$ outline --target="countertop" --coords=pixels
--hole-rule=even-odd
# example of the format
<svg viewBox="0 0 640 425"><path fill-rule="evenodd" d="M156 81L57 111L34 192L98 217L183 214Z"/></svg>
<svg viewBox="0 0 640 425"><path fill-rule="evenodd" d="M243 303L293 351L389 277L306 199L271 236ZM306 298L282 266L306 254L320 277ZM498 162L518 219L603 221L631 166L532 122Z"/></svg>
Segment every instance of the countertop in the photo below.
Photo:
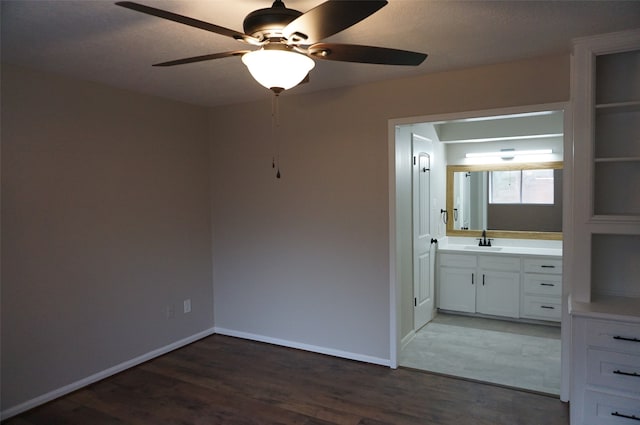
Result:
<svg viewBox="0 0 640 425"><path fill-rule="evenodd" d="M534 247L508 246L497 245L490 247L483 247L475 245L465 245L444 243L438 247L438 252L457 253L471 253L476 254L478 253L496 255L524 255L547 256L562 258L562 248Z"/></svg>
<svg viewBox="0 0 640 425"><path fill-rule="evenodd" d="M609 296L601 296L594 297L590 303L574 301L569 297L569 313L574 316L612 320L618 320L636 323L640 323L640 299L636 298L632 298Z"/></svg>

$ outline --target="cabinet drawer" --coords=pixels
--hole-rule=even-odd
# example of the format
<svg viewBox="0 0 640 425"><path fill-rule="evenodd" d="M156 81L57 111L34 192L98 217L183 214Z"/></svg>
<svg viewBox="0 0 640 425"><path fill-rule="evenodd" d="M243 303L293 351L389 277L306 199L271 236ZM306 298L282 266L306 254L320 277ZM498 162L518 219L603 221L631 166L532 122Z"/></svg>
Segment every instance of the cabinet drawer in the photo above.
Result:
<svg viewBox="0 0 640 425"><path fill-rule="evenodd" d="M537 319L555 321L561 321L561 302L560 298L549 298L525 295L523 298L523 317Z"/></svg>
<svg viewBox="0 0 640 425"><path fill-rule="evenodd" d="M640 418L640 399L616 396L592 391L585 391L584 408L583 406L584 419L583 423L586 425L631 425L637 423L632 417Z"/></svg>
<svg viewBox="0 0 640 425"><path fill-rule="evenodd" d="M468 255L446 254L438 254L439 261L439 265L442 266L471 268L475 268L477 265L477 257L474 255Z"/></svg>
<svg viewBox="0 0 640 425"><path fill-rule="evenodd" d="M562 275L556 275L534 274L527 273L524 277L524 292L528 294L533 294L547 296L555 296L560 297L562 292Z"/></svg>
<svg viewBox="0 0 640 425"><path fill-rule="evenodd" d="M640 396L640 355L618 353L593 349L587 350L587 383L591 385L608 387L614 389L635 392Z"/></svg>
<svg viewBox="0 0 640 425"><path fill-rule="evenodd" d="M609 321L592 320L588 320L586 328L586 339L587 345L606 348L612 350L640 355L640 325L636 324L628 324Z"/></svg>
<svg viewBox="0 0 640 425"><path fill-rule="evenodd" d="M519 257L497 256L479 256L478 259L480 267L484 269L494 270L509 271L520 271L521 267Z"/></svg>
<svg viewBox="0 0 640 425"><path fill-rule="evenodd" d="M523 267L525 273L534 273L557 274L562 274L562 260L556 259L546 259L542 258L538 259L529 258L524 260Z"/></svg>

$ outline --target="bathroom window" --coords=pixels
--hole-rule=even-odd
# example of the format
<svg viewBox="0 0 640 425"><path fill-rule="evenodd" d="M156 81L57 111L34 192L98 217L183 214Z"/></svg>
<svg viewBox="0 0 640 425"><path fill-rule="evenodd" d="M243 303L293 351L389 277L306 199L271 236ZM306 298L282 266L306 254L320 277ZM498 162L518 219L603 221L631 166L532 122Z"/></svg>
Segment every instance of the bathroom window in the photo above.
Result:
<svg viewBox="0 0 640 425"><path fill-rule="evenodd" d="M540 169L538 170L521 170L499 171L491 171L489 178L489 202L492 204L554 204L554 169Z"/></svg>

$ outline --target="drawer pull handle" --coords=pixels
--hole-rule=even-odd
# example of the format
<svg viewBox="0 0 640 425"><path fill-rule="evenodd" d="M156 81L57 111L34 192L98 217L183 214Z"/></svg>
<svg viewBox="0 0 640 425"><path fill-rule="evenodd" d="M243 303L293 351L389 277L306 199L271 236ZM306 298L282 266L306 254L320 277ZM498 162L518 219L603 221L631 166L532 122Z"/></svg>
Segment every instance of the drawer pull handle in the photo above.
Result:
<svg viewBox="0 0 640 425"><path fill-rule="evenodd" d="M556 285L555 284L547 283L540 283L541 286L548 286L552 287Z"/></svg>
<svg viewBox="0 0 640 425"><path fill-rule="evenodd" d="M549 306L541 305L541 308L544 309L555 309L555 307L551 306Z"/></svg>
<svg viewBox="0 0 640 425"><path fill-rule="evenodd" d="M622 414L616 411L617 412L612 412L611 415L614 416L640 421L640 417L638 417L634 415L628 415Z"/></svg>
<svg viewBox="0 0 640 425"><path fill-rule="evenodd" d="M633 342L640 342L640 339L636 338L630 338L619 336L613 336L613 339L618 340Z"/></svg>
<svg viewBox="0 0 640 425"><path fill-rule="evenodd" d="M640 373L632 372L626 372L618 370L614 370L613 373L614 374L622 375L627 376L636 377L640 377Z"/></svg>
<svg viewBox="0 0 640 425"><path fill-rule="evenodd" d="M553 265L542 265L539 267L544 268L555 268L555 266Z"/></svg>

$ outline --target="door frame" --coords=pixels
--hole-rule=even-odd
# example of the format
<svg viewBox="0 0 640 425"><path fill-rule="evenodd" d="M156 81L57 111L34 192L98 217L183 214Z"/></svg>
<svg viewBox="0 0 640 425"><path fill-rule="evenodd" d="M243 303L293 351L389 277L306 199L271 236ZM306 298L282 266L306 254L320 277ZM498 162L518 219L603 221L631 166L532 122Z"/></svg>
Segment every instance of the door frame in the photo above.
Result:
<svg viewBox="0 0 640 425"><path fill-rule="evenodd" d="M552 103L529 105L501 108L419 116L393 119L388 120L388 144L389 232L389 289L390 293L389 366L394 369L398 367L399 350L401 346L400 323L401 307L399 269L396 263L397 237L397 222L396 203L397 199L396 178L397 174L396 165L400 163L396 140L396 128L400 126L441 121L446 121L552 110L563 110L564 117L563 193L571 193L573 186L573 164L572 115L569 101ZM571 289L570 265L572 261L572 247L563 246L563 295L561 329L562 352L561 357L561 391L560 398L563 402L569 400L571 342L570 337L570 324L567 299ZM573 207L568 196L563 198L563 241L570 241L573 230L572 215Z"/></svg>

